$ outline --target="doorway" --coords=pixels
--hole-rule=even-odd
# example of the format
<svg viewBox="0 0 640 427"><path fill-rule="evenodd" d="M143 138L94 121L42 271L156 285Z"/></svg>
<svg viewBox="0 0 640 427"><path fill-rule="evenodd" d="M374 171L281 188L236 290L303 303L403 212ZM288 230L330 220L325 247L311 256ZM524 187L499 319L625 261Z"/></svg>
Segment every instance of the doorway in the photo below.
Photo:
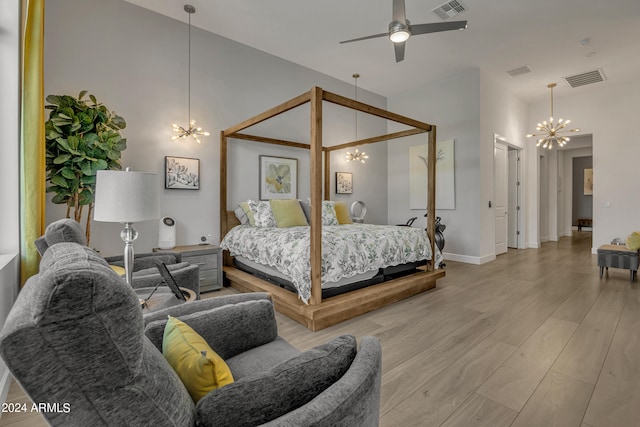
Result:
<svg viewBox="0 0 640 427"><path fill-rule="evenodd" d="M495 252L496 256L507 252L508 248L522 248L521 238L521 178L522 150L508 143L505 138L495 134L494 139L494 204L495 226Z"/></svg>

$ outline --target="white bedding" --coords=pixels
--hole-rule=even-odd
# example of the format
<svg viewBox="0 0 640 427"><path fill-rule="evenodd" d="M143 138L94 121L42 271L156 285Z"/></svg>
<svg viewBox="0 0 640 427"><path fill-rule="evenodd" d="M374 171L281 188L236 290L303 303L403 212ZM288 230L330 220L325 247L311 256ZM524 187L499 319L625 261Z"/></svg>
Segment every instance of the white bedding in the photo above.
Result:
<svg viewBox="0 0 640 427"><path fill-rule="evenodd" d="M321 279L322 283L337 282L341 279L391 266L431 259L431 250L426 231L418 228L364 224L349 224L351 225L322 226L322 256ZM282 228L241 225L230 230L221 243L222 248L230 251L232 255L241 255L249 260L272 267L281 273L294 284L301 299L307 303L311 293L309 247L310 247L309 226ZM439 265L443 258L436 246L435 266Z"/></svg>

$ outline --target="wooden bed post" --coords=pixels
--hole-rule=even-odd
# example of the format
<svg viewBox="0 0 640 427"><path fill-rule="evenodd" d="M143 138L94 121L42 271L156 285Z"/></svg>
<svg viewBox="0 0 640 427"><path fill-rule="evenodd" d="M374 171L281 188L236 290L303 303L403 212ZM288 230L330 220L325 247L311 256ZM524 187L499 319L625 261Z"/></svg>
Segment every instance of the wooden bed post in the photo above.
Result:
<svg viewBox="0 0 640 427"><path fill-rule="evenodd" d="M227 230L227 186L227 138L223 130L220 133L220 184L220 216L221 234L220 239L223 238L222 232Z"/></svg>
<svg viewBox="0 0 640 427"><path fill-rule="evenodd" d="M310 155L310 184L311 212L310 233L311 297L309 301L309 305L319 305L322 301L321 276L322 225L321 221L322 193L322 89L318 87L312 87L311 92L310 112L311 116Z"/></svg>
<svg viewBox="0 0 640 427"><path fill-rule="evenodd" d="M324 200L330 200L330 160L331 152L328 150L324 150Z"/></svg>
<svg viewBox="0 0 640 427"><path fill-rule="evenodd" d="M429 135L428 142L428 174L427 215L427 233L430 243L432 256L427 265L428 266L427 270L431 271L435 269L435 212L436 204L435 200L436 192L436 137L436 126L432 125Z"/></svg>

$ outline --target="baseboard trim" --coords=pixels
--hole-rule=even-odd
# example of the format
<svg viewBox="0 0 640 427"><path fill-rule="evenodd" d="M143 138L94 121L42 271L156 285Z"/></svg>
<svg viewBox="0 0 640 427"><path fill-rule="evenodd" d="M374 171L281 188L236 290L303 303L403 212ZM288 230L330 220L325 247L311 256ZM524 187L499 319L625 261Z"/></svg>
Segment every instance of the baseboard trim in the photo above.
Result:
<svg viewBox="0 0 640 427"><path fill-rule="evenodd" d="M533 248L538 249L540 248L540 243L538 242L529 242L527 247L529 248Z"/></svg>
<svg viewBox="0 0 640 427"><path fill-rule="evenodd" d="M478 257L465 255L449 253L443 253L443 258L446 260L465 263L477 265L481 265L492 261L496 259L495 253L481 257Z"/></svg>

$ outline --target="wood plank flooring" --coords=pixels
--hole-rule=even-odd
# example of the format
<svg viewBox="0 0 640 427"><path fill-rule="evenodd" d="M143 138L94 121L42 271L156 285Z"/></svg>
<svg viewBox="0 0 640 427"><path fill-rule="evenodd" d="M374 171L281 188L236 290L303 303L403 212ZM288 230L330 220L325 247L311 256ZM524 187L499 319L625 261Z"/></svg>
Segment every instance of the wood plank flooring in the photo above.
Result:
<svg viewBox="0 0 640 427"><path fill-rule="evenodd" d="M640 425L640 291L637 284L630 284L627 270L610 269L607 277L599 279L595 255L590 254L591 232L577 232L573 237L543 244L541 249L510 250L495 261L481 266L447 262L447 276L439 281L436 289L314 333L284 316L277 315L280 335L303 351L341 334L374 335L382 341L383 367L380 426L497 426L623 427ZM38 415L2 414L0 426L33 426L46 425ZM29 401L14 381L7 402ZM226 289L203 295L212 297L235 291Z"/></svg>

